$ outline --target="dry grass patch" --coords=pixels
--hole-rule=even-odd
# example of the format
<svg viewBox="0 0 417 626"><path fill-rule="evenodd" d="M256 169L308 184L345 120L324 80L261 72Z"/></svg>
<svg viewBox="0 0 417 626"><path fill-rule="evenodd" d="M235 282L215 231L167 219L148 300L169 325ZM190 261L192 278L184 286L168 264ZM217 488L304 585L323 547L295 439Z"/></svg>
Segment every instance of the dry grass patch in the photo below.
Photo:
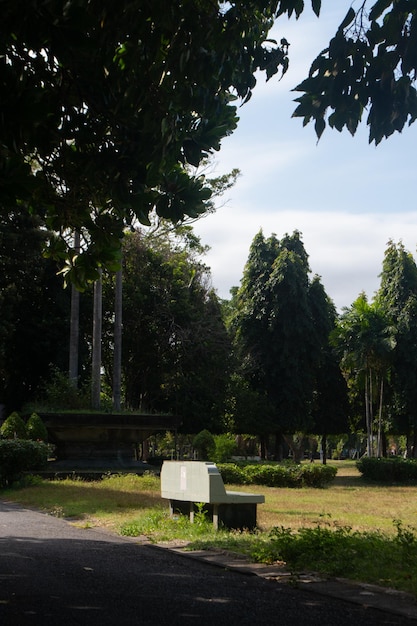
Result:
<svg viewBox="0 0 417 626"><path fill-rule="evenodd" d="M417 486L397 486L375 485L364 482L354 462L333 462L338 468L338 474L333 484L325 489L264 489L256 487L251 488L254 492L265 493L265 504L258 507L258 522L263 530L269 530L274 527L281 526L297 529L303 527L315 527L317 523L324 524L328 523L337 526L348 526L361 532L379 530L394 535L396 531L393 521L400 519L404 526L415 526L417 518Z"/></svg>

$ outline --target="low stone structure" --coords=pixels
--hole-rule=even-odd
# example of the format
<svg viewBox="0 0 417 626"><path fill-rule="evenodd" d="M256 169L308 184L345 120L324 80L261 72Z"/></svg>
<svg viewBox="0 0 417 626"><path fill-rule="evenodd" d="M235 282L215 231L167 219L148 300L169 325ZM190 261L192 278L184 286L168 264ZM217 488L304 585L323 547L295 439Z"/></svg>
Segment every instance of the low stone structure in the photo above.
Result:
<svg viewBox="0 0 417 626"><path fill-rule="evenodd" d="M138 460L137 451L138 445L157 432L176 431L180 424L180 418L169 415L145 414L74 413L39 413L48 431L49 442L54 444L56 452L56 465L68 467L72 466L76 468L81 466L94 468L100 466L127 468L134 467Z"/></svg>

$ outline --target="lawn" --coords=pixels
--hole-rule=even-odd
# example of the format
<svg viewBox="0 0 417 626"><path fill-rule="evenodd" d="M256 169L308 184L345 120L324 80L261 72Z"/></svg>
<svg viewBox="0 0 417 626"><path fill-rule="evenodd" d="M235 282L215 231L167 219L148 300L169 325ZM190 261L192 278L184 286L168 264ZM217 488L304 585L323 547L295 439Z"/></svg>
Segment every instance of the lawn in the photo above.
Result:
<svg viewBox="0 0 417 626"><path fill-rule="evenodd" d="M202 514L192 527L185 518L169 519L167 503L160 498L159 478L152 476L113 476L97 482L86 482L79 480L51 481L38 480L31 486L0 491L0 498L37 508L50 514L71 519L72 523L84 528L104 527L113 532L129 535L145 535L152 541L163 541L175 538L190 542L190 546L209 549L217 546L244 552L254 559L266 562L285 561L294 572L301 571L307 566L330 576L341 575L366 582L372 582L408 591L417 596L417 529L415 525L417 517L417 486L390 486L365 483L352 461L335 461L338 471L335 481L326 489L299 489L231 486L235 490L256 492L265 494L265 504L258 506L258 533L215 532Z"/></svg>

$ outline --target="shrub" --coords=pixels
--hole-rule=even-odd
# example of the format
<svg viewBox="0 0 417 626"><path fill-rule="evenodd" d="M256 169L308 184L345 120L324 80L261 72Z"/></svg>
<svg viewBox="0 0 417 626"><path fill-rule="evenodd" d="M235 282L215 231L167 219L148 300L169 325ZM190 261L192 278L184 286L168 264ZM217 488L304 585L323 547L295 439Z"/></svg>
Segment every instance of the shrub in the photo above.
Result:
<svg viewBox="0 0 417 626"><path fill-rule="evenodd" d="M337 469L333 466L313 464L305 465L289 464L285 463L281 464L247 464L240 466L231 463L217 464L217 466L225 483L234 484L251 484L262 485L272 487L308 487L321 488L329 484L336 477Z"/></svg>
<svg viewBox="0 0 417 626"><path fill-rule="evenodd" d="M233 463L225 463L223 464L217 464L217 468L218 468L221 474L224 484L236 484L238 485L245 484L245 474L244 469Z"/></svg>
<svg viewBox="0 0 417 626"><path fill-rule="evenodd" d="M193 447L197 450L200 460L208 460L214 456L215 444L214 437L206 428L197 434L194 438L192 443Z"/></svg>
<svg viewBox="0 0 417 626"><path fill-rule="evenodd" d="M5 439L27 439L27 432L25 423L22 419L17 412L13 412L4 422L0 428L0 436Z"/></svg>
<svg viewBox="0 0 417 626"><path fill-rule="evenodd" d="M79 389L69 380L67 373L62 372L55 367L51 373L50 380L45 384L43 392L43 397L40 402L41 406L48 411L71 410L75 410L84 409L90 405L90 398L88 386L83 387Z"/></svg>
<svg viewBox="0 0 417 626"><path fill-rule="evenodd" d="M234 436L227 434L214 435L214 452L212 457L215 462L223 463L230 459L237 449L236 441Z"/></svg>
<svg viewBox="0 0 417 626"><path fill-rule="evenodd" d="M381 482L398 483L402 483L417 482L417 460L413 459L404 459L400 457L386 458L364 457L357 462L358 469L366 480Z"/></svg>
<svg viewBox="0 0 417 626"><path fill-rule="evenodd" d="M37 413L32 413L28 420L26 424L27 435L29 439L36 441L48 441L48 433L46 427L44 423Z"/></svg>
<svg viewBox="0 0 417 626"><path fill-rule="evenodd" d="M46 466L48 457L48 446L46 443L20 439L0 440L0 486L4 487L21 478L23 472L41 470Z"/></svg>
<svg viewBox="0 0 417 626"><path fill-rule="evenodd" d="M318 488L321 488L327 485L333 481L337 473L337 469L333 466L325 465L319 465L312 463L310 464L301 466L301 481L303 486Z"/></svg>
<svg viewBox="0 0 417 626"><path fill-rule="evenodd" d="M265 485L271 487L292 487L301 486L298 469L297 465L285 465L276 464L272 465L268 464L257 464L255 465L247 465L245 468L245 472L249 484Z"/></svg>

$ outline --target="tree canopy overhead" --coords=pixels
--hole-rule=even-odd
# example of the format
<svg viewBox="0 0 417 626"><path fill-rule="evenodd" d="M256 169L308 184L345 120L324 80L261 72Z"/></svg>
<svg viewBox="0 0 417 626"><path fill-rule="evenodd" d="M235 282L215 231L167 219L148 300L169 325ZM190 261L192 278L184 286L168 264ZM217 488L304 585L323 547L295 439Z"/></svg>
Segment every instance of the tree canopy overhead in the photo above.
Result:
<svg viewBox="0 0 417 626"><path fill-rule="evenodd" d="M151 211L177 222L185 217L204 214L211 193L203 177L191 170L220 148L222 140L234 131L238 122L237 106L250 100L259 70L268 78L288 70L288 40L272 41L267 35L277 19L283 15L299 17L307 4L319 16L322 0L240 0L232 2L181 0L177 2L132 0L117 4L110 0L31 0L0 1L3 16L0 25L0 207L7 210L30 211L43 219L49 231L59 235L50 242L50 254L61 262L69 278L80 285L95 277L98 264L113 269L120 261L120 240L127 225L138 220L146 225ZM377 143L417 118L417 97L414 83L417 66L417 8L414 0L358 0L356 8L351 7L328 46L312 64L309 77L295 89L302 92L294 115L314 123L319 138L327 125L354 134L366 110L371 140ZM68 233L80 229L84 238L81 254L72 248Z"/></svg>
<svg viewBox="0 0 417 626"><path fill-rule="evenodd" d="M304 125L314 120L316 133L319 139L327 125L340 131L346 127L353 136L364 113L367 112L367 123L369 127L369 142L379 143L383 138L387 138L396 131L401 132L405 125L413 123L417 117L417 94L415 86L417 67L417 5L415 0L362 0L357 2L358 8L351 6L328 47L321 52L311 65L309 76L294 89L304 93L296 100L299 104L293 115L304 119Z"/></svg>
<svg viewBox="0 0 417 626"><path fill-rule="evenodd" d="M279 43L268 40L268 33L278 15L299 15L305 6L301 0L216 2L184 0L173 3L167 0L113 2L109 0L35 0L29 3L18 0L14 2L1 2L2 18L0 25L0 76L2 111L0 118L0 206L10 209L11 205L40 214L49 228L60 235L50 247L51 254L65 263L72 279L80 283L94 277L97 264L112 266L117 261L123 229L136 219L146 225L150 211L174 221L203 213L210 195L203 178L192 174L189 169L220 148L221 141L237 127L236 100L247 102L256 83L255 72L264 71L267 79L288 68L288 45L285 38ZM65 236L76 229L83 231L85 239L81 254L76 254ZM321 1L312 0L313 9L318 13Z"/></svg>

